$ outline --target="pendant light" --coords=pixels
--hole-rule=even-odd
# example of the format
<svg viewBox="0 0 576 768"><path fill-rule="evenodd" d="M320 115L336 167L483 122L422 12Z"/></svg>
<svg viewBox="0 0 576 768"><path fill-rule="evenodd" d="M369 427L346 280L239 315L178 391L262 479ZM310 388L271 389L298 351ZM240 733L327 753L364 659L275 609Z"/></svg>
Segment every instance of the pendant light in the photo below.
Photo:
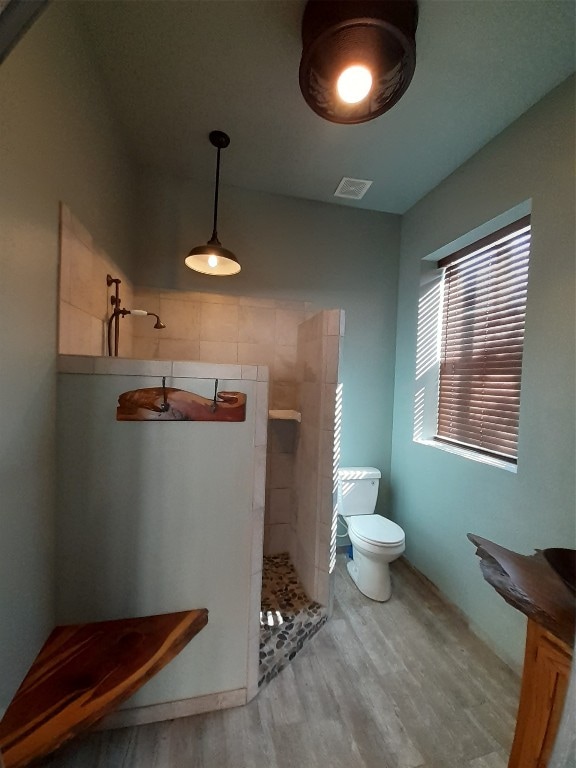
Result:
<svg viewBox="0 0 576 768"><path fill-rule="evenodd" d="M229 146L230 140L229 136L221 131L212 131L209 135L209 139L212 145L217 148L217 157L212 236L206 245L198 246L192 249L184 261L187 267L204 274L222 276L234 275L240 272L241 267L234 253L222 246L217 235L218 198L219 192L220 156L221 150Z"/></svg>
<svg viewBox="0 0 576 768"><path fill-rule="evenodd" d="M300 88L307 103L322 118L335 123L352 124L366 122L379 116L394 106L406 91L414 75L416 56L415 34L418 20L418 0L307 0L302 21L303 49L299 73Z"/></svg>

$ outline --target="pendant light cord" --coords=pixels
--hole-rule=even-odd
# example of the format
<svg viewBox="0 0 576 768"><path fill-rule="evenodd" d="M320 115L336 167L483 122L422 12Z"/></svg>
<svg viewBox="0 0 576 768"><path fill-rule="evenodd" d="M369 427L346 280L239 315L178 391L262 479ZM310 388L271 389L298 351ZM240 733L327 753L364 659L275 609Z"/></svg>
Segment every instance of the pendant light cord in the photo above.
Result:
<svg viewBox="0 0 576 768"><path fill-rule="evenodd" d="M219 146L217 149L217 158L216 179L214 201L213 229L212 237L210 242L214 242L218 243L217 230L218 203L219 193L220 158L221 149Z"/></svg>

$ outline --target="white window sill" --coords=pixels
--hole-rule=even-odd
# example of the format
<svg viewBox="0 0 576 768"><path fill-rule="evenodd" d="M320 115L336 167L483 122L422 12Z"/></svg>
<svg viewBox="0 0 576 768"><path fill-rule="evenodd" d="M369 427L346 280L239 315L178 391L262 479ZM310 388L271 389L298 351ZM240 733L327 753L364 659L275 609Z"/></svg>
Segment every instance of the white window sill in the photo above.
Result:
<svg viewBox="0 0 576 768"><path fill-rule="evenodd" d="M515 474L517 473L517 465L511 462L471 450L460 446L452 445L437 440L420 438L421 439L414 439L414 442L425 446L429 446L453 454L458 455L464 458L502 469Z"/></svg>

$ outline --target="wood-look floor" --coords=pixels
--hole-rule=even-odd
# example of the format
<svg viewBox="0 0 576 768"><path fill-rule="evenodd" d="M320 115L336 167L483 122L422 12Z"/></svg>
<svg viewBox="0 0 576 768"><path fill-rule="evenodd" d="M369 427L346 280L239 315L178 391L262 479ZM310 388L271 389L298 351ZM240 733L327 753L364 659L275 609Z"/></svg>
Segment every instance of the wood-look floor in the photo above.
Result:
<svg viewBox="0 0 576 768"><path fill-rule="evenodd" d="M447 605L401 561L393 564L393 598L386 604L376 604L360 594L350 581L341 555L337 566L335 610L332 620L316 635L286 669L246 707L135 728L89 734L42 763L49 768L505 768L513 734L519 688L518 678L466 628L460 616Z"/></svg>

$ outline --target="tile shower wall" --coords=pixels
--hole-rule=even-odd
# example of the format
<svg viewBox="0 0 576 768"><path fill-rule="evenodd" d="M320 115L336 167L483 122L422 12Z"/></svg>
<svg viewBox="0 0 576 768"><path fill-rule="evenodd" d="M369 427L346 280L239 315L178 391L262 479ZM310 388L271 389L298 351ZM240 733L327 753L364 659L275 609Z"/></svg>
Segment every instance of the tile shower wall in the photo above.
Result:
<svg viewBox="0 0 576 768"><path fill-rule="evenodd" d="M58 350L60 354L99 356L107 354L106 341L107 319L110 313L110 297L114 290L106 285L106 274L122 279L120 294L122 305L128 308L132 306L133 293L132 284L115 264L97 245L88 231L64 203L60 206L60 265ZM125 357L132 357L132 318L121 319L120 354Z"/></svg>
<svg viewBox="0 0 576 768"><path fill-rule="evenodd" d="M296 515L292 522L291 556L307 594L313 599L324 605L330 605L330 577L335 545L335 531L334 508L335 480L334 465L338 463L338 436L335 432L340 344L344 329L344 312L340 310L325 310L307 320L299 327L297 348L302 420L296 452L295 467L295 484L298 489Z"/></svg>
<svg viewBox="0 0 576 768"><path fill-rule="evenodd" d="M211 363L258 364L268 366L270 373L270 407L278 409L298 409L299 385L296 373L297 327L312 313L312 305L306 302L242 297L205 293L177 291L166 292L135 287L127 277L97 245L88 231L66 205L61 204L60 290L59 313L59 353L95 356L107 355L106 330L111 308L110 299L114 289L106 286L106 274L121 278L120 295L123 306L132 309L143 309L158 314L166 325L166 329L155 330L152 318L131 317L121 318L120 357L149 360L191 360Z"/></svg>
<svg viewBox="0 0 576 768"><path fill-rule="evenodd" d="M264 540L264 555L274 555L291 551L292 547L291 539L296 511L295 464L296 447L301 425L295 421L269 420L268 425L266 496L266 510Z"/></svg>
<svg viewBox="0 0 576 768"><path fill-rule="evenodd" d="M165 329L157 331L147 323L134 324L133 357L141 359L184 359L215 363L254 364L267 365L270 372L270 407L280 409L298 409L299 391L296 369L297 328L312 311L312 306L304 302L254 298L194 292L176 291L167 292L136 287L134 294L135 306L157 313L166 325Z"/></svg>

